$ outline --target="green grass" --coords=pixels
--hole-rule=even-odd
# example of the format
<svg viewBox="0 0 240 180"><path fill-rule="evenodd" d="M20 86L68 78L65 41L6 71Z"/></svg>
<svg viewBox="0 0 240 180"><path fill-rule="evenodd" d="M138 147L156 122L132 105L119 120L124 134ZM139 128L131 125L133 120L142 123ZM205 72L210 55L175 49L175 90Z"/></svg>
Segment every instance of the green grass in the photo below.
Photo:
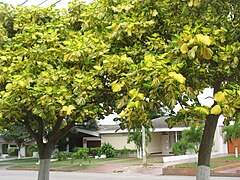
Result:
<svg viewBox="0 0 240 180"><path fill-rule="evenodd" d="M215 158L211 159L210 167L213 169L214 168L225 166L229 164L236 163L236 162L240 162L240 157L236 158L233 156L227 156L223 157ZM171 168L197 168L197 163L195 162L191 162L193 163L187 163L179 164L172 166L168 166Z"/></svg>
<svg viewBox="0 0 240 180"><path fill-rule="evenodd" d="M9 166L9 164L0 164L0 168L1 167Z"/></svg>
<svg viewBox="0 0 240 180"><path fill-rule="evenodd" d="M2 162L17 163L30 163L35 162L35 164L38 160L38 158L25 158L23 159L19 159L9 160L7 159L3 161L0 162Z"/></svg>

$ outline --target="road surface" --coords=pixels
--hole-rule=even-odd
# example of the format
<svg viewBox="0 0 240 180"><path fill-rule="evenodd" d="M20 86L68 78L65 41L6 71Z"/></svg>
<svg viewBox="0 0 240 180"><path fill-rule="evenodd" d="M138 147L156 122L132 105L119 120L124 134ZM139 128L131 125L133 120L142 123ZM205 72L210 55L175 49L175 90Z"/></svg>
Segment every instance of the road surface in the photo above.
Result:
<svg viewBox="0 0 240 180"><path fill-rule="evenodd" d="M195 177L191 176L165 176L147 175L135 174L137 175L116 174L109 174L93 173L89 173L69 172L51 172L50 175L50 180L78 180L82 179L93 180L195 180ZM36 180L37 178L37 172L35 171L28 171L4 170L0 170L0 180ZM239 180L239 177L211 177L211 180Z"/></svg>

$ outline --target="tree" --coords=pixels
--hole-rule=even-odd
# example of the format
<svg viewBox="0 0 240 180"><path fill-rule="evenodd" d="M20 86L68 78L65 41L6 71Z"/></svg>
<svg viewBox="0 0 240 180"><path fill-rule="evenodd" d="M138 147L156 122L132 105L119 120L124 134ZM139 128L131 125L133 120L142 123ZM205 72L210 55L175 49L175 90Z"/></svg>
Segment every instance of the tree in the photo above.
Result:
<svg viewBox="0 0 240 180"><path fill-rule="evenodd" d="M39 150L40 166L38 177L39 180L49 180L49 167L51 154L59 140L64 137L77 122L83 122L85 117L90 116L95 119L101 119L112 111L107 102L114 101L110 85L106 83L103 75L98 72L98 64L99 56L108 51L108 46L100 39L89 31L83 31L80 14L85 11L86 6L75 1L69 5L68 11L64 10L60 11L52 6L47 8L35 7L14 7L4 4L0 4L0 76L0 110L1 124L23 124L37 144ZM76 16L80 18L76 20Z"/></svg>
<svg viewBox="0 0 240 180"><path fill-rule="evenodd" d="M20 125L12 125L7 128L9 129L6 129L0 132L0 137L4 139L6 141L12 141L16 143L18 148L18 158L21 158L21 154L20 152L21 148L24 143L25 142L31 138L29 133L27 131L24 126Z"/></svg>
<svg viewBox="0 0 240 180"><path fill-rule="evenodd" d="M234 124L235 125L230 125L223 127L222 131L224 134L224 140L225 142L229 142L234 143L235 149L235 156L237 159L238 155L238 148L237 139L239 139L240 137L240 125L239 121L235 121Z"/></svg>
<svg viewBox="0 0 240 180"><path fill-rule="evenodd" d="M187 125L205 122L203 135L199 151L197 180L210 178L210 157L215 131L219 116L232 117L238 116L240 99L239 84L240 75L239 70L239 40L240 36L239 29L239 13L240 3L233 0L221 0L217 1L203 0L190 0L184 1L174 0L154 1L150 0L140 1L136 0L132 1L125 0L119 1L104 0L92 3L89 7L89 12L84 14L85 20L84 28L93 28L96 33L101 32L103 39L110 44L110 49L104 56L98 70L105 74L112 87L112 91L117 93L119 99L116 103L115 111L121 115L122 128L127 126L131 128L149 123L147 115L150 110L155 110L166 106L171 109L178 103L183 107L177 114L168 120L169 127L181 124ZM213 88L212 105L206 106L200 103L198 96L207 88Z"/></svg>
<svg viewBox="0 0 240 180"><path fill-rule="evenodd" d="M196 125L193 125L189 128L191 129L187 129L182 132L182 136L180 140L176 143L174 144L173 149L174 154L178 154L178 155L182 154L186 154L187 151L193 151L197 154L199 151L199 147L201 140L202 137L204 124L199 125L201 126L196 127Z"/></svg>
<svg viewBox="0 0 240 180"><path fill-rule="evenodd" d="M128 134L128 138L127 142L129 143L132 142L136 145L138 153L139 153L138 156L140 158L142 158L142 156L141 152L145 151L143 149L143 143L142 139L143 141L142 133L142 129L136 129L132 131L130 129ZM150 128L145 128L145 141L146 147L148 143L151 142L152 136L152 134L150 130L148 129Z"/></svg>

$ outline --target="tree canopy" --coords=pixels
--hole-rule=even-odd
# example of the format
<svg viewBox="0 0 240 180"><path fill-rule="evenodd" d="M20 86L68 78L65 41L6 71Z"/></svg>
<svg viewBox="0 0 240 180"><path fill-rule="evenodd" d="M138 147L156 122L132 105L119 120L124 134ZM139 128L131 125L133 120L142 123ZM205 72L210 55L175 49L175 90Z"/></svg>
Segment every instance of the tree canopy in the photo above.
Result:
<svg viewBox="0 0 240 180"><path fill-rule="evenodd" d="M37 7L24 7L20 6L14 7L4 4L0 4L0 76L0 124L3 126L18 123L24 124L28 131L38 144L39 154L41 160L49 159L54 148L59 139L63 138L77 122L82 124L88 116L94 119L101 119L113 111L108 103L114 100L111 96L112 92L103 75L98 72L98 65L99 57L103 54L108 51L108 45L104 43L101 39L89 31L82 30L82 22L80 14L86 9L86 5L75 1L69 4L68 10L59 10L51 6L47 8ZM48 179L48 173L44 173L44 163L40 163L40 168L39 179Z"/></svg>
<svg viewBox="0 0 240 180"><path fill-rule="evenodd" d="M203 138L200 147L198 165L209 166L210 154L218 118L222 113L226 118L224 123L228 123L228 117L239 117L240 101L239 81L240 75L239 51L240 39L239 17L240 2L233 0L220 0L216 1L204 0L165 0L161 1L145 0L99 0L86 5L73 1L67 10L60 11L52 7L46 8L33 7L27 8L19 6L14 8L1 4L0 25L0 54L0 83L1 96L0 105L1 119L11 122L18 121L23 122L38 143L43 145L43 139L47 140L52 145L73 126L76 121L83 121L85 116L98 117L109 112L116 111L121 117L121 128L135 129L149 124L149 114L151 110L155 111L162 107L173 109L176 104L180 104L182 108L176 115L168 120L169 127L180 124L188 125L205 122ZM204 106L199 102L198 95L206 88L212 88L214 92L212 98L214 102L212 106Z"/></svg>
<svg viewBox="0 0 240 180"><path fill-rule="evenodd" d="M97 1L88 6L89 12L83 15L85 17L84 28L89 29L100 34L109 45L109 51L103 56L101 64L99 64L98 70L105 74L107 78L111 83L112 91L118 93L119 99L116 103L117 111L120 115L123 129L126 126L131 128L148 123L148 113L152 109L163 107L167 107L171 109L177 104L181 104L181 110L174 116L168 120L169 127L181 124L188 125L205 122L204 131L199 153L199 166L209 166L214 134L217 124L218 119L221 114L225 116L225 122L227 125L230 117L239 117L240 101L239 80L240 76L239 67L239 41L240 37L239 28L239 14L240 2L232 0L221 0L217 1L203 0L189 0L157 1L147 0L143 1L137 0L132 1L124 0L120 1L108 0ZM213 101L213 105L205 106L199 102L198 96L206 88L213 88L213 95L209 95ZM90 13L94 11L96 14Z"/></svg>

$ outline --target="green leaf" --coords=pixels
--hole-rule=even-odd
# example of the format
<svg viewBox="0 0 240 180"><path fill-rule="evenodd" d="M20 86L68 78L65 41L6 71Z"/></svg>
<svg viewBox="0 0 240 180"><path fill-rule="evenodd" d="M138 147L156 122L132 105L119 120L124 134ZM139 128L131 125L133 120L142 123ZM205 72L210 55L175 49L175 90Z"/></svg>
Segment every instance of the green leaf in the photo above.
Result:
<svg viewBox="0 0 240 180"><path fill-rule="evenodd" d="M212 108L210 113L216 115L217 115L221 114L222 110L220 106L218 105L216 105Z"/></svg>

